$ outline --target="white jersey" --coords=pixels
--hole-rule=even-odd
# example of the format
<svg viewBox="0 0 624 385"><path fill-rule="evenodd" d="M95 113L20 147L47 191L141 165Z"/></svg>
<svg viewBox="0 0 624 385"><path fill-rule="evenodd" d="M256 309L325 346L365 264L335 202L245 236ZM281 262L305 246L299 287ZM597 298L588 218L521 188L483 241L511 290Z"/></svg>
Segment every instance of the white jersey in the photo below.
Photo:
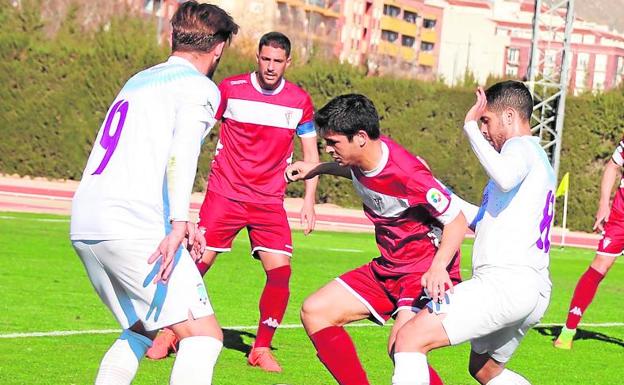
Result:
<svg viewBox="0 0 624 385"><path fill-rule="evenodd" d="M73 201L70 236L74 240L150 239L164 237L166 224L171 220L188 221L190 198L201 142L215 123L215 112L220 103L220 94L215 84L186 60L172 55L168 61L140 72L129 79L112 104L98 134Z"/></svg>
<svg viewBox="0 0 624 385"><path fill-rule="evenodd" d="M473 249L473 271L489 266L526 266L538 272L549 281L548 276L550 241L550 233L554 212L555 175L546 154L539 144L539 139L531 136L514 137L506 141L499 154L483 137L475 121L467 123L464 127L474 151L485 169L490 179L484 191L482 203L473 225L475 224L475 241Z"/></svg>

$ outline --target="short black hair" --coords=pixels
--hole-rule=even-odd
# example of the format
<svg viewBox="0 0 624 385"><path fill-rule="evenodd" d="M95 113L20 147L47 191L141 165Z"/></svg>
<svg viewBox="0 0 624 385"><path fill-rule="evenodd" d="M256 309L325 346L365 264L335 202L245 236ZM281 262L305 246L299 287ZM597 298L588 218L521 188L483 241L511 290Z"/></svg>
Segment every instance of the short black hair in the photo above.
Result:
<svg viewBox="0 0 624 385"><path fill-rule="evenodd" d="M524 121L530 121L533 109L533 100L529 90L522 82L510 80L497 83L492 86L485 91L487 102L487 107L490 111L499 112L506 108L511 108L517 111L520 117Z"/></svg>
<svg viewBox="0 0 624 385"><path fill-rule="evenodd" d="M290 57L291 47L291 43L288 37L282 33L278 32L268 32L262 36L259 42L258 51L260 51L263 46L269 46L284 49L287 57Z"/></svg>
<svg viewBox="0 0 624 385"><path fill-rule="evenodd" d="M354 135L361 130L365 131L371 139L376 139L380 137L379 117L376 109L372 101L365 96L360 94L347 94L336 97L329 101L326 105L316 112L314 120L319 130L320 135L323 136L329 132L344 135L351 141Z"/></svg>

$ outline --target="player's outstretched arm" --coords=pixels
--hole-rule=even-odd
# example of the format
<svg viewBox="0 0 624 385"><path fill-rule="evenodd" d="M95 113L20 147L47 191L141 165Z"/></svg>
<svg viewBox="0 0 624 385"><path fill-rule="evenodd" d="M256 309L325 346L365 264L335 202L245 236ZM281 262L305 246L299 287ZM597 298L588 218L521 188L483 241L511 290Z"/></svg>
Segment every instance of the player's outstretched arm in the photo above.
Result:
<svg viewBox="0 0 624 385"><path fill-rule="evenodd" d="M285 177L288 182L292 182L309 179L323 174L339 176L349 179L351 179L351 172L349 167L339 165L338 163L332 162L317 163L297 161L286 168Z"/></svg>
<svg viewBox="0 0 624 385"><path fill-rule="evenodd" d="M592 230L601 232L604 231L604 223L608 220L610 209L610 200L613 187L619 173L620 166L610 159L605 165L601 181L600 196L599 205L596 214L596 219Z"/></svg>

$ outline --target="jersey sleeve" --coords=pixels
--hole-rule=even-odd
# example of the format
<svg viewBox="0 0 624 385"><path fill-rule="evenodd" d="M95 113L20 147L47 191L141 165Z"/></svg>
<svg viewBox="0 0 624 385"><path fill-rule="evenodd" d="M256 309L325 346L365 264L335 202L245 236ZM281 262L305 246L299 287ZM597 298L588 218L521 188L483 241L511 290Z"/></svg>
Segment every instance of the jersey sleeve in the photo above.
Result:
<svg viewBox="0 0 624 385"><path fill-rule="evenodd" d="M624 166L624 138L622 138L616 148L612 156L612 160L618 165L620 166Z"/></svg>
<svg viewBox="0 0 624 385"><path fill-rule="evenodd" d="M423 168L412 173L407 184L408 201L411 207L421 205L426 207L430 214L444 224L449 223L457 217L461 210L458 200L453 198L453 194L443 185L436 180L427 168L424 165Z"/></svg>
<svg viewBox="0 0 624 385"><path fill-rule="evenodd" d="M227 94L228 88L227 84L230 83L226 80L224 80L219 84L218 88L220 95L220 101L216 110L215 117L216 120L221 120L226 107L227 101Z"/></svg>
<svg viewBox="0 0 624 385"><path fill-rule="evenodd" d="M216 122L215 114L221 98L218 88L211 81L200 90L196 89L183 92L177 102L175 126L167 164L167 189L171 221L189 221L190 198L197 168L197 163L202 141Z"/></svg>
<svg viewBox="0 0 624 385"><path fill-rule="evenodd" d="M314 115L313 103L309 95L306 92L306 98L305 103L303 109L303 114L301 119L296 129L296 132L299 137L316 137L316 132L313 119Z"/></svg>
<svg viewBox="0 0 624 385"><path fill-rule="evenodd" d="M512 190L522 182L530 170L531 166L531 157L526 155L531 152L527 149L525 141L510 139L504 146L501 152L497 152L487 140L483 136L480 131L476 121L471 121L464 124L464 129L473 150L488 175L501 190L505 192Z"/></svg>

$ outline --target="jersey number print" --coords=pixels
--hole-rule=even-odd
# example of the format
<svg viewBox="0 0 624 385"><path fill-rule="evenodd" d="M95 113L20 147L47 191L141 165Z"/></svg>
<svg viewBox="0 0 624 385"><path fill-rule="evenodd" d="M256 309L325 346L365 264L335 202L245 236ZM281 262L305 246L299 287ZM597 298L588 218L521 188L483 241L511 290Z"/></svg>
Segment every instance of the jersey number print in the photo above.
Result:
<svg viewBox="0 0 624 385"><path fill-rule="evenodd" d="M113 106L107 117L103 133L99 144L106 150L106 152L98 168L94 171L92 175L100 175L106 167L112 155L116 148L125 122L129 104L128 101L122 99ZM114 118L117 113L119 113L119 117L116 128L112 136L110 133L111 128Z"/></svg>

